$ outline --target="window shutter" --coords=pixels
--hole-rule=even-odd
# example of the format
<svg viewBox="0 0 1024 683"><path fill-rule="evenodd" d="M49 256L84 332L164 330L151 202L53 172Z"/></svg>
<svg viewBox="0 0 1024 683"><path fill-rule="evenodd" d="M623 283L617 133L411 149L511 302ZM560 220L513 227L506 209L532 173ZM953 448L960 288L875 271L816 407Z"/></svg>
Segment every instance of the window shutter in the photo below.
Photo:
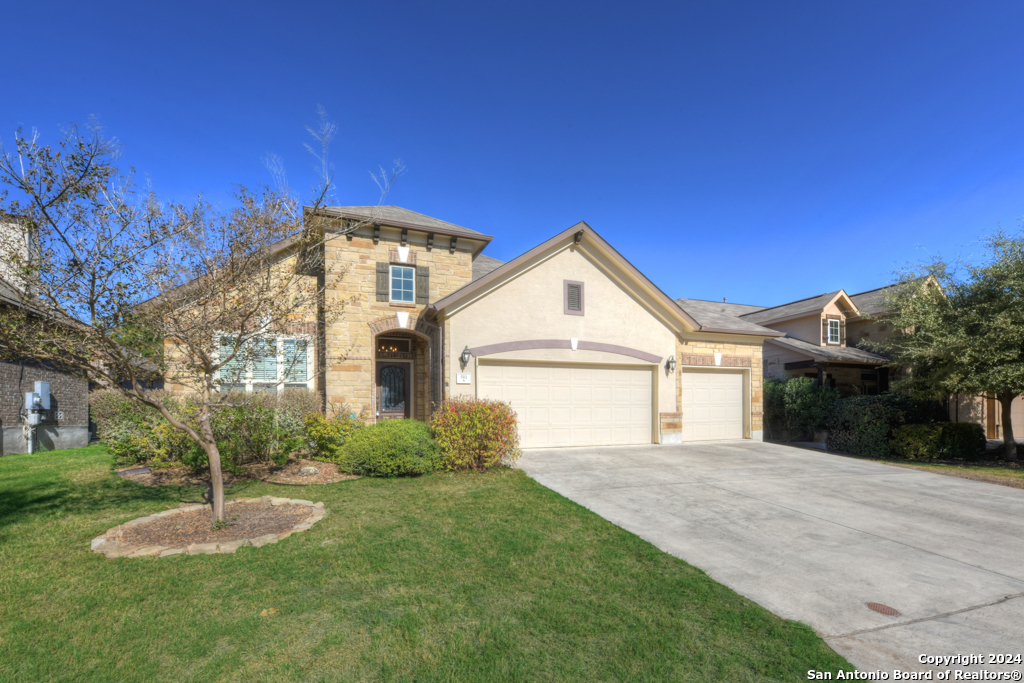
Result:
<svg viewBox="0 0 1024 683"><path fill-rule="evenodd" d="M253 376L253 380L258 381L276 381L278 378L277 365L277 348L274 340L263 340L259 342L258 351L254 359Z"/></svg>
<svg viewBox="0 0 1024 683"><path fill-rule="evenodd" d="M581 311L581 286L577 284L568 284L568 309L572 311Z"/></svg>
<svg viewBox="0 0 1024 683"><path fill-rule="evenodd" d="M284 340L284 361L287 374L286 379L290 381L303 382L308 380L307 359L307 351L306 342L301 340Z"/></svg>
<svg viewBox="0 0 1024 683"><path fill-rule="evenodd" d="M385 302L389 301L389 263L385 262L376 262L376 300L379 302Z"/></svg>
<svg viewBox="0 0 1024 683"><path fill-rule="evenodd" d="M239 353L229 361L220 367L220 372L221 382L229 384L245 381L244 356L244 349L239 349ZM222 360L230 356L233 350L234 339L226 337L222 338L219 350L219 356Z"/></svg>
<svg viewBox="0 0 1024 683"><path fill-rule="evenodd" d="M846 342L846 323L845 319L840 319L839 338L839 344L845 346Z"/></svg>
<svg viewBox="0 0 1024 683"><path fill-rule="evenodd" d="M822 337L821 341L823 345L828 343L828 319L824 317L822 319Z"/></svg>
<svg viewBox="0 0 1024 683"><path fill-rule="evenodd" d="M429 303L429 266L416 266L416 272L415 291L416 303L425 305Z"/></svg>

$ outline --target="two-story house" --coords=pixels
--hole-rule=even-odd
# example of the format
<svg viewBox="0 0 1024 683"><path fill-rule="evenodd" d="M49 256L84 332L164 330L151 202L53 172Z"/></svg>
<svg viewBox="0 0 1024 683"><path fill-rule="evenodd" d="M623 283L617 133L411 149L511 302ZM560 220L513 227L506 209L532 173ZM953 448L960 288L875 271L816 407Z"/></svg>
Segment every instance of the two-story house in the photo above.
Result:
<svg viewBox="0 0 1024 683"><path fill-rule="evenodd" d="M882 341L894 332L885 320L887 286L855 294L840 290L771 307L680 299L680 304L692 311L701 308L718 315L752 323L781 332L782 336L766 339L763 352L764 379L783 379L806 376L838 389L842 396L871 395L888 391L890 379L889 360L883 355L861 348L862 341ZM951 422L976 422L984 427L988 438L997 439L1002 437L1002 416L998 403L993 397L958 394L947 400ZM1015 425L1024 424L1024 398L1018 397L1012 405L1011 419Z"/></svg>
<svg viewBox="0 0 1024 683"><path fill-rule="evenodd" d="M585 223L575 224L506 264L481 254L493 237L398 207L334 207L322 210L336 224L328 229L325 259L345 274L326 291L327 307L345 305L342 319L319 332L316 319L297 325L291 337L277 339L277 359L287 359L292 370L285 385L321 392L328 412L349 411L369 421L393 418L427 419L443 398L461 395L509 401L517 413L523 447L669 443L693 440L761 438L762 341L784 334L753 322L691 310L670 298ZM251 367L241 387L252 392L280 381L282 370L271 360L266 367Z"/></svg>

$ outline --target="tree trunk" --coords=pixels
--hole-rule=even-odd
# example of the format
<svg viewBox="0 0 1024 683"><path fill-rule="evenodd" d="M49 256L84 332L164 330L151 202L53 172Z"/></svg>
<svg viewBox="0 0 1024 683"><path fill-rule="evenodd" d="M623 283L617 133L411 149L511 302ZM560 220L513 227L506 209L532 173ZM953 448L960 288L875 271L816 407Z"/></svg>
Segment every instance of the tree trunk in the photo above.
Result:
<svg viewBox="0 0 1024 683"><path fill-rule="evenodd" d="M1010 392L1003 392L999 394L999 399L1002 409L1002 426L1005 454L1006 459L1010 461L1017 461L1016 443L1014 437L1011 419L1011 409L1012 403L1016 395Z"/></svg>
<svg viewBox="0 0 1024 683"><path fill-rule="evenodd" d="M210 423L208 408L200 417L201 426L204 439L203 447L208 457L211 480L213 512L216 523L225 520L225 501L223 480L220 455L214 437Z"/></svg>

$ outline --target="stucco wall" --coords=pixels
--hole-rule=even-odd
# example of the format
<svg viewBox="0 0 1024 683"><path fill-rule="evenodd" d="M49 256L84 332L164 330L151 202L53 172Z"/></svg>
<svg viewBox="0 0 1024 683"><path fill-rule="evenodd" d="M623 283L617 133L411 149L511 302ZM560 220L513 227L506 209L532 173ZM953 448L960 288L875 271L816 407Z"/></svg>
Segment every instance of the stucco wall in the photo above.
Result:
<svg viewBox="0 0 1024 683"><path fill-rule="evenodd" d="M821 345L821 320L822 316L816 313L815 314L778 323L773 323L766 325L771 328L783 332L791 337L817 345Z"/></svg>
<svg viewBox="0 0 1024 683"><path fill-rule="evenodd" d="M463 349L516 341L544 339L588 341L627 347L655 355L660 359L655 413L677 411L677 399L674 381L666 381L662 365L675 351L675 333L657 319L629 292L612 280L580 249L566 248L457 311L447 319L446 343L450 351L447 380L450 395L476 395L475 361L462 370L458 358ZM553 349L536 349L505 352L486 356L487 359L508 359L576 363L593 363L655 366L651 362L620 354L589 350ZM584 282L584 315L567 315L564 310L563 280ZM457 373L471 373L471 384L456 384Z"/></svg>

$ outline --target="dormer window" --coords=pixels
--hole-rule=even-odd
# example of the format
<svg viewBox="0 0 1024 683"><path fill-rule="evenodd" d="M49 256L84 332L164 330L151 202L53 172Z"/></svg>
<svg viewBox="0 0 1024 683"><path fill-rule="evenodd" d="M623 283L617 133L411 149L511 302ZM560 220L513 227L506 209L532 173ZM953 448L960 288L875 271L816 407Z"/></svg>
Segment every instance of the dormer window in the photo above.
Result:
<svg viewBox="0 0 1024 683"><path fill-rule="evenodd" d="M841 340L840 331L840 320L836 319L828 319L828 344L839 344Z"/></svg>

